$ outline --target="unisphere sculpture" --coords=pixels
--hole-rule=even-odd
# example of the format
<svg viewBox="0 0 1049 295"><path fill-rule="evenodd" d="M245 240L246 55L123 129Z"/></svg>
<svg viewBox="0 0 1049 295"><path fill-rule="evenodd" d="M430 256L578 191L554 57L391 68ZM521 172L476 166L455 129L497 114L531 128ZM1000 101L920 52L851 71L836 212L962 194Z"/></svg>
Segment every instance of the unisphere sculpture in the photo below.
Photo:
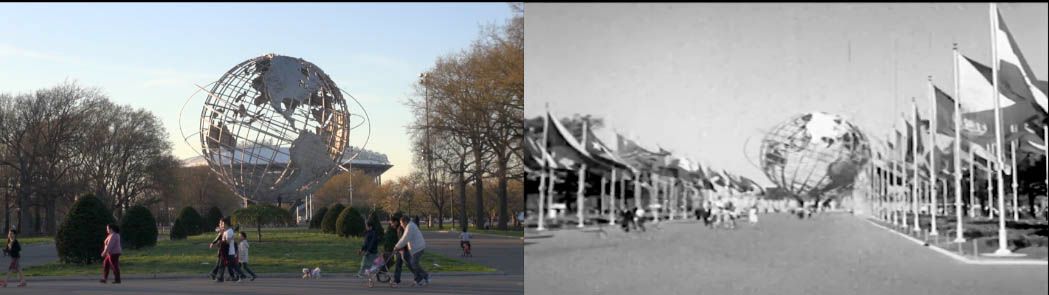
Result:
<svg viewBox="0 0 1049 295"><path fill-rule="evenodd" d="M318 66L299 58L270 54L245 61L235 66L214 83L203 107L200 123L200 138L204 159L221 180L242 198L258 202L293 201L314 190L333 175L343 162L344 152L348 148L350 131L349 113L346 102L339 88Z"/></svg>
<svg viewBox="0 0 1049 295"><path fill-rule="evenodd" d="M802 201L824 202L837 196L831 192L850 189L857 176L870 159L870 149L868 141L864 135L857 127L838 116L820 112L815 112L797 116L773 128L763 139L761 147L761 167L766 176L773 182Z"/></svg>

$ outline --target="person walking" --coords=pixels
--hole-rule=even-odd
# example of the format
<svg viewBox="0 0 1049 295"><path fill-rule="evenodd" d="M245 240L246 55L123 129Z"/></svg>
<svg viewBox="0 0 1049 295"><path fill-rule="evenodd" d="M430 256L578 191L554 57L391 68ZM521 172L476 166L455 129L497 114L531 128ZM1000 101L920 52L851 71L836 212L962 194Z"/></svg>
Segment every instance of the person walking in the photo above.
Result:
<svg viewBox="0 0 1049 295"><path fill-rule="evenodd" d="M109 224L106 229L107 231L107 236L104 242L104 247L101 255L103 258L103 277L99 282L105 284L107 281L111 267L112 268L114 276L113 284L120 284L121 282L119 262L119 258L122 252L121 241L119 232L120 230L118 226L114 224Z"/></svg>
<svg viewBox="0 0 1049 295"><path fill-rule="evenodd" d="M395 259L394 266L394 281L392 286L395 287L400 284L401 280L402 267L404 263L404 257L403 252L405 251L396 250L395 246L403 232L399 222L401 215L400 213L396 213L388 218L388 228L385 233L383 247L385 252L390 253L390 259Z"/></svg>
<svg viewBox="0 0 1049 295"><path fill-rule="evenodd" d="M4 254L10 257L10 262L9 266L2 282L0 282L0 287L6 287L9 275L13 272L18 274L20 282L16 287L26 287L26 281L19 265L21 246L17 239L17 230L12 228L7 232L7 242L3 250Z"/></svg>
<svg viewBox="0 0 1049 295"><path fill-rule="evenodd" d="M223 255L222 238L225 233L225 229L222 222L221 223L221 219L215 228L216 236L213 240L209 245L209 248L214 248L218 245L216 256L217 260L215 265L212 270L209 274L211 280L217 280L217 273L222 269L223 265L223 257L226 255Z"/></svg>
<svg viewBox="0 0 1049 295"><path fill-rule="evenodd" d="M633 220L633 222L637 229L639 229L643 232L647 230L645 228L644 225L645 211L644 209L640 207L636 207L634 211Z"/></svg>
<svg viewBox="0 0 1049 295"><path fill-rule="evenodd" d="M371 266L372 262L377 257L377 249L381 238L373 227L371 222L366 222L365 224L364 241L361 247L356 254L361 255L360 267L356 277L362 278L366 269ZM366 220L372 220L372 215Z"/></svg>
<svg viewBox="0 0 1049 295"><path fill-rule="evenodd" d="M239 264L239 268L251 275L250 281L254 281L258 276L250 268L248 264L249 262L249 244L247 240L247 234L241 230L240 235L240 240L237 244L237 257ZM238 271L243 278L244 274L242 271Z"/></svg>
<svg viewBox="0 0 1049 295"><path fill-rule="evenodd" d="M234 238L234 233L233 228L229 226L228 218L221 219L219 224L220 234L217 239L219 254L218 270L216 282L220 283L225 281L225 274L228 272L230 276L230 280L237 281L237 279L233 265L236 259L235 254L236 249L233 242ZM216 245L214 240L212 245Z"/></svg>
<svg viewBox="0 0 1049 295"><path fill-rule="evenodd" d="M399 249L407 248L409 252L403 256L411 257L407 259L409 270L413 271L414 279L415 286L424 286L430 284L430 275L420 266L420 260L426 247L426 243L421 232L416 224L411 221L406 215L401 218L401 226L404 227L404 232L400 239L394 248Z"/></svg>

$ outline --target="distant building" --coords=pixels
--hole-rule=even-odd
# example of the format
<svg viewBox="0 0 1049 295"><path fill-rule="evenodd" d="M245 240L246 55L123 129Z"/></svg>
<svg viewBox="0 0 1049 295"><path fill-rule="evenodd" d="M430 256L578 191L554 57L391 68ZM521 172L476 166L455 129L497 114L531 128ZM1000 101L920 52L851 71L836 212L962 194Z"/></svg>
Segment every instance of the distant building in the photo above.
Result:
<svg viewBox="0 0 1049 295"><path fill-rule="evenodd" d="M389 161L387 155L377 152L350 146L345 153L344 159L341 165L351 171L359 171L364 175L373 179L376 185L381 185L381 175L394 166ZM300 196L293 198L295 201L290 202L290 209L296 216L297 222L304 222L308 221L313 210L312 205L312 192L304 196ZM275 154L265 155L259 155L263 158L272 158L271 166L268 170L279 174L290 161L289 152L288 147L282 147ZM208 166L207 161L201 156L197 156L182 160L182 167L191 167ZM335 174L346 173L342 170L337 170ZM267 151L263 148L262 152Z"/></svg>
<svg viewBox="0 0 1049 295"><path fill-rule="evenodd" d="M341 165L351 171L360 171L365 175L373 178L377 185L381 185L381 175L394 166L389 161L387 156L381 153L365 149L361 149L351 146L345 153L345 158ZM283 147L273 156L272 169L278 171L283 170L285 165L290 161L288 147ZM196 156L182 160L182 167L195 167L208 165L203 156ZM357 157L350 160L355 154ZM343 173L340 169L337 173ZM264 149L259 152L267 151Z"/></svg>

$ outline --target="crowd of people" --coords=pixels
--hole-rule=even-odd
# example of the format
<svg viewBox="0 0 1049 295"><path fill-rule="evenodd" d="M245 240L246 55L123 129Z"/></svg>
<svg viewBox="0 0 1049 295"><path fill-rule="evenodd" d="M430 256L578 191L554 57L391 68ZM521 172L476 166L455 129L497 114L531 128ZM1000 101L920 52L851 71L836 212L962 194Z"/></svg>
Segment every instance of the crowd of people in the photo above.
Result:
<svg viewBox="0 0 1049 295"><path fill-rule="evenodd" d="M708 227L734 229L737 225L737 220L744 218L750 224L758 224L758 213L778 212L782 209L777 205L753 201L748 201L743 198L733 197L716 197L712 199L703 201L690 212L698 220ZM654 212L644 210L641 206L624 210L616 210L616 214L621 222L620 226L624 232L637 231L646 231L645 221L656 221L653 216L646 215Z"/></svg>

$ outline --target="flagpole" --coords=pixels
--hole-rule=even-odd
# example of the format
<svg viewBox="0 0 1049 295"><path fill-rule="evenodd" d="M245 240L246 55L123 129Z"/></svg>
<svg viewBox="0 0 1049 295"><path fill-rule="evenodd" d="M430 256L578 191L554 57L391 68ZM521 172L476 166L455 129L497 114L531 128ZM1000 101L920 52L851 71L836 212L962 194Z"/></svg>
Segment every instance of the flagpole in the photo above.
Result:
<svg viewBox="0 0 1049 295"><path fill-rule="evenodd" d="M1018 221L1018 186L1017 177L1018 171L1016 163L1016 156L1017 140L1013 140L1011 143L1011 150L1012 180L1013 210L1013 215L1014 221Z"/></svg>
<svg viewBox="0 0 1049 295"><path fill-rule="evenodd" d="M914 119L914 125L912 129L912 167L914 173L912 179L912 199L911 206L913 217L913 231L920 232L921 230L919 214L919 201L921 198L919 190L921 183L919 175L918 158L919 158L918 151L918 131L920 123L918 120L916 101L914 97L912 97L912 119Z"/></svg>
<svg viewBox="0 0 1049 295"><path fill-rule="evenodd" d="M586 169L587 165L584 163L580 166L578 174L577 201L577 206L578 228L584 228L584 223L585 189L585 185Z"/></svg>
<svg viewBox="0 0 1049 295"><path fill-rule="evenodd" d="M899 210L898 216L900 217L902 226L906 229L910 229L910 225L908 222L909 218L908 209L910 198L910 192L913 192L913 188L908 185L907 181L907 164L906 153L907 151L906 146L900 146L900 155L902 162L897 165L900 171L900 193L898 198ZM907 192L909 188L911 191Z"/></svg>
<svg viewBox="0 0 1049 295"><path fill-rule="evenodd" d="M585 190L586 182L585 184L586 172L586 164L585 162L580 166L578 178L577 197L577 206L578 228L583 228L585 223L584 219L585 203ZM588 127L588 120L584 119L583 122L583 133L582 131L583 143L585 144L587 137L586 131Z"/></svg>
<svg viewBox="0 0 1049 295"><path fill-rule="evenodd" d="M885 203L884 207L885 213L885 217L886 221L891 221L892 217L892 201L891 188L892 184L890 181L892 174L892 161L891 157L887 156L885 159L886 161L882 163L882 176L881 174L882 182L882 192ZM885 154L891 156L891 149L886 149L887 153Z"/></svg>
<svg viewBox="0 0 1049 295"><path fill-rule="evenodd" d="M607 176L602 173L600 184L600 194L598 199L599 201L598 212L597 216L600 216L604 211L607 206L605 199L607 194L606 186L607 182Z"/></svg>
<svg viewBox="0 0 1049 295"><path fill-rule="evenodd" d="M542 169L539 189L538 212L538 220L537 231L545 231L545 220L544 204L547 197L545 187L548 186L553 187L553 181L552 177L549 184L546 183L549 171L547 154L548 146L549 114L549 111L547 109L547 113L544 117L543 142L541 151L542 153Z"/></svg>
<svg viewBox="0 0 1049 295"><path fill-rule="evenodd" d="M969 188L968 186L969 194L969 218L975 218L976 214L975 209L976 204L975 199L975 181L976 175L973 148L974 147L970 146L969 159L970 164L969 177Z"/></svg>
<svg viewBox="0 0 1049 295"><path fill-rule="evenodd" d="M611 191L609 197L609 219L611 225L616 225L615 214L616 189L617 181L616 179L617 177L616 173L618 169L613 168L612 173L610 187Z"/></svg>
<svg viewBox="0 0 1049 295"><path fill-rule="evenodd" d="M988 179L987 182L987 218L994 218L994 210L992 210L994 206L994 197L993 193L994 189L993 185L994 181L994 175L991 173L994 168L994 164L991 159L987 159L987 165L986 170Z"/></svg>
<svg viewBox="0 0 1049 295"><path fill-rule="evenodd" d="M938 208L937 204L938 192L937 186L938 184L938 170L936 170L936 166L935 153L937 149L936 141L937 129L937 107L933 84L931 74L928 78L928 95L930 102L930 133L931 149L929 153L929 161L930 195L930 208L931 228L929 236L938 236L937 223L937 214Z"/></svg>
<svg viewBox="0 0 1049 295"><path fill-rule="evenodd" d="M960 102L961 98L959 82L958 67L958 49L957 43L953 43L953 66L954 92L955 96L954 103L954 114L953 119L955 124L954 129L955 133L954 152L954 163L956 227L956 234L955 243L960 243L965 242L963 226L963 204L961 184L962 173L961 172L961 145L962 143L960 135L961 125L961 109Z"/></svg>
<svg viewBox="0 0 1049 295"><path fill-rule="evenodd" d="M1004 198L1001 196L1004 192L1004 180L1002 176L1003 160L1003 148L1001 118L1001 112L999 98L999 69L1000 59L998 55L997 36L999 28L998 25L997 3L991 3L990 8L992 31L992 45L993 67L992 72L993 92L993 96L995 112L995 136L998 149L996 150L997 176L997 186L999 193L998 201L999 213L999 235L998 239L999 247L995 255L1003 256L1013 254L1008 248L1007 233L1004 214L1005 206Z"/></svg>

